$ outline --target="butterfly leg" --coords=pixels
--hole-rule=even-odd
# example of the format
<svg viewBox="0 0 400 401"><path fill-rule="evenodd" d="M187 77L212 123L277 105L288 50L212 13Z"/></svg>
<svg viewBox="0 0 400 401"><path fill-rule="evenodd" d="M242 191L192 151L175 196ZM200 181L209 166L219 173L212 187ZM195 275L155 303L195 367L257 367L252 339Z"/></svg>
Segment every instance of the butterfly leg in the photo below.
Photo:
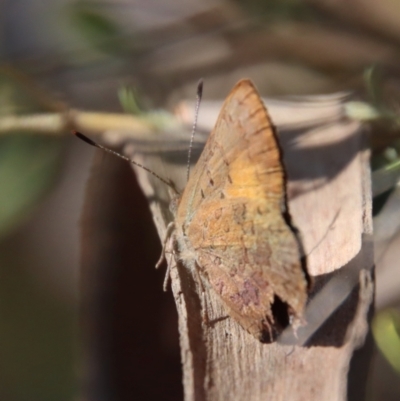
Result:
<svg viewBox="0 0 400 401"><path fill-rule="evenodd" d="M167 227L166 232L164 239L161 253L160 257L155 266L156 269L158 269L164 260L165 258L166 249L168 241L170 238L175 228L175 224L174 222L170 222Z"/></svg>
<svg viewBox="0 0 400 401"><path fill-rule="evenodd" d="M176 267L176 261L173 267L172 265L173 261L175 261L174 257L173 256L175 252L173 251L171 252L170 253L171 258L167 263L167 268L164 279L163 286L163 291L166 292L167 290L168 285L172 268L175 267Z"/></svg>

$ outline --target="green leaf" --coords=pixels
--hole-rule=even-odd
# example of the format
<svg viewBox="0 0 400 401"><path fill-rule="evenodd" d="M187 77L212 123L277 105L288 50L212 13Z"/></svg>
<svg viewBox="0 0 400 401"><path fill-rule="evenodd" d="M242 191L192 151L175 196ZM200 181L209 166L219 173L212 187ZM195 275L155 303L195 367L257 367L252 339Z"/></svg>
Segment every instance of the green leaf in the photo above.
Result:
<svg viewBox="0 0 400 401"><path fill-rule="evenodd" d="M372 331L377 345L382 354L395 370L400 374L400 312L394 309L386 309L386 310L379 312L374 318L372 325Z"/></svg>

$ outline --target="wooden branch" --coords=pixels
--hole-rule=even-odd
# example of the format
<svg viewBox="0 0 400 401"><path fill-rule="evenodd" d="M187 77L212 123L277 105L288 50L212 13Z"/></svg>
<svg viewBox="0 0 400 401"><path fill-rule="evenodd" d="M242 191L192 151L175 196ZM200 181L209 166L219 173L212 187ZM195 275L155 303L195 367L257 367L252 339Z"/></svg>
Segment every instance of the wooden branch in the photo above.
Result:
<svg viewBox="0 0 400 401"><path fill-rule="evenodd" d="M294 102L266 102L273 120L278 128L288 179L289 208L295 225L300 231L314 285L306 313L307 325L299 330L297 338L287 329L276 343L262 345L228 316L211 288L191 274L191 270L173 261L170 254L172 287L179 315L185 400L330 400L346 400L347 375L354 350L362 345L368 330L368 315L373 299L373 272L370 176L367 151L362 125L345 117L342 96ZM165 137L158 142L159 149L151 151L140 142L127 145L124 152L157 172L163 172L181 189L185 184L185 163L187 150L182 149L182 140ZM173 218L168 209L169 198L167 189L143 171L137 170L138 179L149 201L160 236L164 238L166 225ZM197 156L202 150L198 142L194 149Z"/></svg>
<svg viewBox="0 0 400 401"><path fill-rule="evenodd" d="M84 111L71 109L64 112L54 113L40 113L29 115L8 115L0 117L0 134L8 134L21 131L25 132L55 135L65 134L65 132L73 128L87 133L94 134L102 133L106 130L116 130L124 132L129 132L130 135L137 136L145 135L156 130L156 126L151 121L151 114L146 118L141 118L126 114L94 112Z"/></svg>

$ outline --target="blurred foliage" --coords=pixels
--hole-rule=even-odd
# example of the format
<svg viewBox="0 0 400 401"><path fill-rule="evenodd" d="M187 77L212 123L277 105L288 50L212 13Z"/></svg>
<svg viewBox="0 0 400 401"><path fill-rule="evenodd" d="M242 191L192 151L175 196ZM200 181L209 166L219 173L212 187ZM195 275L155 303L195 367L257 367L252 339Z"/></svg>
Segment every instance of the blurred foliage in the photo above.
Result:
<svg viewBox="0 0 400 401"><path fill-rule="evenodd" d="M107 11L103 11L99 8L99 4L87 2L83 0L75 2L69 5L69 11L70 21L72 25L82 36L92 48L103 53L114 55L119 55L125 52L126 48L123 38L123 33L118 23L112 19Z"/></svg>
<svg viewBox="0 0 400 401"><path fill-rule="evenodd" d="M393 125L397 128L399 128L400 118L398 112L393 110L389 107L388 102L385 98L383 91L384 85L384 80L383 73L382 69L376 66L371 66L365 70L364 75L365 86L366 86L367 97L372 107L375 111L375 115L372 116L371 119L375 118L379 118L385 120Z"/></svg>
<svg viewBox="0 0 400 401"><path fill-rule="evenodd" d="M377 346L386 359L396 371L400 374L400 312L395 309L386 309L376 314L373 320L372 326L372 330Z"/></svg>
<svg viewBox="0 0 400 401"><path fill-rule="evenodd" d="M364 79L366 86L367 95L370 101L377 109L381 109L384 103L383 100L381 87L382 81L382 74L380 69L375 66L372 66L367 68L364 72Z"/></svg>
<svg viewBox="0 0 400 401"><path fill-rule="evenodd" d="M124 86L118 90L118 97L123 110L127 113L132 114L149 122L157 129L165 131L179 129L180 126L174 115L162 109L157 110L145 111L151 108L144 105L143 97L140 96L138 90L135 88Z"/></svg>
<svg viewBox="0 0 400 401"><path fill-rule="evenodd" d="M75 359L76 313L73 308L54 296L51 292L43 290L28 272L34 271L35 266L24 254L4 243L0 245L0 262L2 279L0 283L0 344L1 362L0 391L2 400L10 400L71 401L76 394L76 363Z"/></svg>
<svg viewBox="0 0 400 401"><path fill-rule="evenodd" d="M3 367L7 367L0 382L15 382L13 387L18 390L18 399L38 398L42 400L60 398L54 388L65 389L66 400L71 398L70 390L73 382L71 370L62 373L54 367L70 369L72 365L71 350L71 315L43 294L36 291L26 283L26 274L18 278L12 254L0 253L0 262L5 279L0 298L0 311L3 318L0 328L0 338ZM55 180L60 164L60 157L63 146L62 139L14 134L0 138L0 240L4 237L27 217ZM360 120L375 121L374 136L383 137L385 130L393 134L376 152L372 160L372 167L378 174L373 175L375 180L382 180L390 175L392 187L397 184L400 174L400 160L399 119L398 112L389 107L383 92L384 82L382 70L374 66L367 69L364 75L368 102L353 102L346 105L348 113ZM126 35L118 21L104 6L112 3L81 0L66 4L72 29L78 32L90 53L114 57L132 56L135 46L144 48L147 44L144 33L135 44L136 34ZM282 21L295 20L312 21L318 24L337 22L314 6L300 0L269 1L265 0L234 0L237 4L258 22L268 25L265 21ZM0 79L0 116L47 111L52 104L44 102L40 93L27 81L22 82L21 77L1 74ZM379 313L375 316L372 327L375 340L382 353L396 371L400 373L400 314L397 310L391 309ZM169 114L162 111L146 113L143 101L136 90L124 86L117 94L125 112L151 119L157 126L164 127L175 122ZM391 189L374 198L374 213L378 212L386 200ZM52 335L53 330L68 345L61 349ZM346 65L344 60L340 77L349 77L344 72L355 67ZM307 65L308 58L293 57L296 63ZM277 53L281 59L290 59L291 54ZM37 394L31 394L32 383L39 389ZM40 315L39 310L47 309L48 314ZM195 32L202 33L199 24ZM58 363L61 359L67 361L64 365Z"/></svg>
<svg viewBox="0 0 400 401"><path fill-rule="evenodd" d="M382 117L378 110L371 105L367 103L360 101L349 101L344 105L346 113L346 115L353 119L360 121L366 122L371 120L375 120Z"/></svg>
<svg viewBox="0 0 400 401"><path fill-rule="evenodd" d="M0 283L0 336L1 372L0 385L2 396L9 395L8 399L23 400L27 399L54 400L71 400L75 391L74 353L72 349L75 327L73 323L74 316L64 302L55 299L53 294L37 285L30 274L36 269L34 258L26 258L24 251L16 248L10 236L30 216L41 200L54 184L61 166L61 157L65 141L63 138L47 135L26 135L24 131L0 136L0 262L2 279ZM59 105L50 98L32 81L21 73L10 67L2 66L0 70L0 117L54 111L59 111Z"/></svg>
<svg viewBox="0 0 400 401"><path fill-rule="evenodd" d="M119 89L118 93L118 97L123 110L127 113L135 115L139 115L143 114L143 106L136 89L126 86L124 86Z"/></svg>
<svg viewBox="0 0 400 401"><path fill-rule="evenodd" d="M73 329L71 311L65 308L65 303L54 300L53 296L33 283L27 272L34 270L34 261L24 259L23 252L8 246L7 236L14 231L29 217L45 194L51 189L59 171L64 139L54 136L27 135L23 132L0 136L0 261L2 278L0 289L0 352L2 356L0 386L1 390L12 395L12 399L71 400L74 387L73 353L71 349ZM0 116L19 115L57 110L57 105L28 78L10 67L3 67L0 71Z"/></svg>
<svg viewBox="0 0 400 401"><path fill-rule="evenodd" d="M259 0L235 0L242 8L251 14L260 17L260 16L269 19L278 19L285 20L289 19L296 20L308 20L315 19L316 13L314 9L308 4L300 0L283 0L279 1Z"/></svg>
<svg viewBox="0 0 400 401"><path fill-rule="evenodd" d="M0 239L6 235L9 231L25 220L39 200L50 187L54 180L59 164L59 153L61 150L62 141L58 138L40 137L14 134L14 135L0 138L0 218Z"/></svg>
<svg viewBox="0 0 400 401"><path fill-rule="evenodd" d="M47 137L19 135L15 134L0 137L0 239L4 237L8 232L16 227L28 216L39 200L51 186L56 176L60 162L60 158L63 142L61 138L51 138ZM43 111L45 107L42 101L37 101L34 96L35 88L27 88L26 83L19 80L17 75L13 76L8 73L3 73L0 77L0 116L20 114L39 111Z"/></svg>
<svg viewBox="0 0 400 401"><path fill-rule="evenodd" d="M371 66L364 71L364 80L366 91L366 97L369 103L361 102L350 102L354 104L362 104L358 107L354 106L351 110L346 104L348 115L352 115L364 122L370 121L371 124L372 134L370 145L372 149L371 166L372 171L373 203L373 215L375 216L379 214L399 180L400 176L400 160L399 156L400 148L400 143L398 131L400 127L400 118L399 113L390 106L390 101L385 97L384 90L385 82L382 68L375 66Z"/></svg>

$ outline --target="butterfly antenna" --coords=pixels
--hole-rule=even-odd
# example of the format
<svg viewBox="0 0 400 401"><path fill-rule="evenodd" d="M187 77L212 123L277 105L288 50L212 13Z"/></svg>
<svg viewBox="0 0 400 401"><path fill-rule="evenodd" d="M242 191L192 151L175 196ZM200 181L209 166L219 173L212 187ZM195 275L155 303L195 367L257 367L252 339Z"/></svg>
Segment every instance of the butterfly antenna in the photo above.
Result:
<svg viewBox="0 0 400 401"><path fill-rule="evenodd" d="M72 133L80 139L92 146L100 149L111 154L129 162L134 165L146 171L170 187L176 192L176 190L172 184L171 183L154 172L146 167L119 153L101 145L81 133L76 131L72 131Z"/></svg>
<svg viewBox="0 0 400 401"><path fill-rule="evenodd" d="M198 118L199 110L200 105L203 91L203 79L200 79L197 86L197 96L195 108L195 113L193 125L192 130L189 147L188 153L187 172L187 181L189 180L190 170L190 164L193 145L194 137L196 131Z"/></svg>

